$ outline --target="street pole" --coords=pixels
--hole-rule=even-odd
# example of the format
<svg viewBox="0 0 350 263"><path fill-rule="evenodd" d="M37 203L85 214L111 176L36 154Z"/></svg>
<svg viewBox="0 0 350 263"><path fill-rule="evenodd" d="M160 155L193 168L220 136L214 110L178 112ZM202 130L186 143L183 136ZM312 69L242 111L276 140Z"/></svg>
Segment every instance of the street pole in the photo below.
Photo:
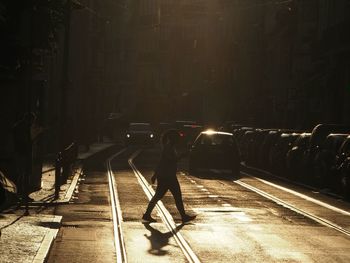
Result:
<svg viewBox="0 0 350 263"><path fill-rule="evenodd" d="M71 12L72 4L71 0L67 0L65 9L64 38L63 63L62 61L62 76L61 80L62 82L61 86L60 115L60 122L59 148L61 152L67 143L66 115L67 99L67 91L69 83L69 76L68 78L69 71L68 67L69 63L70 43L70 34Z"/></svg>
<svg viewBox="0 0 350 263"><path fill-rule="evenodd" d="M24 10L22 15L24 20L26 21L26 28L29 32L27 40L25 44L25 54L24 52L25 60L25 69L24 78L25 82L26 104L27 111L28 112L24 113L23 120L26 122L25 118L29 118L32 110L32 96L33 58L32 59L33 53L33 6L29 5L26 10ZM29 188L31 187L32 167L32 150L31 131L31 127L30 123L25 123L24 127L27 139L28 148L23 158L24 159L21 165L23 165L23 171L24 171L22 183L23 191L23 199L25 207L25 211L24 214L25 216L29 215Z"/></svg>

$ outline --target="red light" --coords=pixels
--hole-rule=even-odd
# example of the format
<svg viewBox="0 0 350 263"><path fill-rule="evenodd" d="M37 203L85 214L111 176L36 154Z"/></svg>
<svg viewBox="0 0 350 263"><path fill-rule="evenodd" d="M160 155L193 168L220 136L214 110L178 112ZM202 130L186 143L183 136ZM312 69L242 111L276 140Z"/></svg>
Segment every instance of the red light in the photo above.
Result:
<svg viewBox="0 0 350 263"><path fill-rule="evenodd" d="M184 137L184 133L181 132L179 133L180 137Z"/></svg>

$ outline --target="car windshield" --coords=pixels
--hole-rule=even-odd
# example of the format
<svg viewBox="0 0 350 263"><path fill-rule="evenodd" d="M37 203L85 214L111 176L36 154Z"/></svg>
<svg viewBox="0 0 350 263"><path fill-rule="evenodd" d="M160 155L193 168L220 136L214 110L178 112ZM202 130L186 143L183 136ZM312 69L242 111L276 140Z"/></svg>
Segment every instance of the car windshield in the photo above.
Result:
<svg viewBox="0 0 350 263"><path fill-rule="evenodd" d="M223 145L233 145L233 137L229 135L217 134L213 134L209 135L202 135L199 143L202 145L212 146Z"/></svg>
<svg viewBox="0 0 350 263"><path fill-rule="evenodd" d="M130 124L129 129L131 131L150 131L151 129L151 128L150 124L146 123L132 123L134 124Z"/></svg>

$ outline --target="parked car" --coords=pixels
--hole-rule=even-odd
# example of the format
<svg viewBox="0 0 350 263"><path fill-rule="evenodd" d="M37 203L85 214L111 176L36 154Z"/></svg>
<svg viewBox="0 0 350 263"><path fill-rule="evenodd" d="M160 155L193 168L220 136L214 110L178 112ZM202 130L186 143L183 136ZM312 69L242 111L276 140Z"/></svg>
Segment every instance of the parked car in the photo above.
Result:
<svg viewBox="0 0 350 263"><path fill-rule="evenodd" d="M282 133L279 138L273 146L270 151L269 156L269 164L271 168L272 172L278 173L279 174L283 176L286 176L286 159L287 153L292 147L292 145L299 135L298 133Z"/></svg>
<svg viewBox="0 0 350 263"><path fill-rule="evenodd" d="M280 131L276 130L270 130L266 135L260 146L258 150L258 156L259 154L258 161L258 166L264 169L268 170L272 167L269 167L269 153L273 145L275 144L279 137L281 133Z"/></svg>
<svg viewBox="0 0 350 263"><path fill-rule="evenodd" d="M316 179L319 186L329 188L335 190L337 187L337 180L336 176L337 171L336 166L336 156L342 144L348 136L348 134L329 134L323 144L321 144L320 150L316 154L313 163L314 174Z"/></svg>
<svg viewBox="0 0 350 263"><path fill-rule="evenodd" d="M220 131L232 133L235 130L243 127L245 125L239 124L235 121L225 121L220 128Z"/></svg>
<svg viewBox="0 0 350 263"><path fill-rule="evenodd" d="M258 167L259 165L259 150L265 139L270 130L266 129L256 129L254 132L254 134L249 142L248 149L248 153L246 163L251 166Z"/></svg>
<svg viewBox="0 0 350 263"><path fill-rule="evenodd" d="M339 167L339 171L341 180L340 179L341 187L341 193L344 198L348 200L350 200L350 156L346 157Z"/></svg>
<svg viewBox="0 0 350 263"><path fill-rule="evenodd" d="M152 127L150 123L130 123L125 135L125 141L126 145L134 144L143 145L153 145L155 141L155 135L153 131Z"/></svg>
<svg viewBox="0 0 350 263"><path fill-rule="evenodd" d="M232 134L230 133L216 131L212 131L208 130L200 133L191 148L189 158L189 172L192 174L196 173L200 169L229 169L232 171L232 175L237 176L239 175L240 160L239 156L239 152L236 141Z"/></svg>
<svg viewBox="0 0 350 263"><path fill-rule="evenodd" d="M343 125L327 124L319 124L312 130L309 147L305 152L303 158L303 162L305 166L305 173L307 174L307 178L305 178L309 184L317 186L321 183L320 179L317 173L314 168L314 163L315 157L319 151L321 151L324 143L328 135L332 133L349 133L350 129L350 126Z"/></svg>
<svg viewBox="0 0 350 263"><path fill-rule="evenodd" d="M287 152L286 160L287 170L287 176L291 179L298 181L303 181L304 175L304 171L305 167L303 165L303 157L304 153L308 148L311 135L311 133L303 133L299 135L299 136L294 142L291 149Z"/></svg>
<svg viewBox="0 0 350 263"><path fill-rule="evenodd" d="M325 124L319 124L312 130L309 147L307 153L306 151L306 156L307 162L311 163L317 153L321 148L323 143L328 135L332 133L349 133L350 131L350 126L341 125Z"/></svg>
<svg viewBox="0 0 350 263"><path fill-rule="evenodd" d="M335 163L336 168L337 180L338 184L337 187L337 192L338 192L343 195L346 199L350 199L350 145L350 134L344 141L339 149L339 150L336 157L336 165Z"/></svg>
<svg viewBox="0 0 350 263"><path fill-rule="evenodd" d="M249 152L249 147L254 135L254 130L246 130L242 136L241 136L238 144L241 156L241 159L247 164L248 164Z"/></svg>
<svg viewBox="0 0 350 263"><path fill-rule="evenodd" d="M336 165L337 167L341 165L346 158L350 156L350 134L344 141L340 147L336 157Z"/></svg>
<svg viewBox="0 0 350 263"><path fill-rule="evenodd" d="M241 141L246 131L251 131L255 129L251 127L243 127L236 129L233 133L233 134L238 144L240 144Z"/></svg>

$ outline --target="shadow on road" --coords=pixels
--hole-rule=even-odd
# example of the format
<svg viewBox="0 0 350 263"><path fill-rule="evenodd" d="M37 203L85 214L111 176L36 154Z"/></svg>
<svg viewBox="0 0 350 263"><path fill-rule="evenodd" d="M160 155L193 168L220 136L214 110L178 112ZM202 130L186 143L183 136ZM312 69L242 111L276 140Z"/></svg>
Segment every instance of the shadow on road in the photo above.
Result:
<svg viewBox="0 0 350 263"><path fill-rule="evenodd" d="M173 232L169 231L165 233L162 232L153 227L148 223L144 223L145 228L150 231L150 235L145 235L146 238L150 241L151 247L148 251L151 255L163 256L165 255L169 252L163 248L168 245L169 245L169 239L173 236ZM176 233L185 225L183 224L179 224L174 231Z"/></svg>
<svg viewBox="0 0 350 263"><path fill-rule="evenodd" d="M40 222L35 225L41 226L46 228L55 229L59 229L61 225L61 223L59 222Z"/></svg>

